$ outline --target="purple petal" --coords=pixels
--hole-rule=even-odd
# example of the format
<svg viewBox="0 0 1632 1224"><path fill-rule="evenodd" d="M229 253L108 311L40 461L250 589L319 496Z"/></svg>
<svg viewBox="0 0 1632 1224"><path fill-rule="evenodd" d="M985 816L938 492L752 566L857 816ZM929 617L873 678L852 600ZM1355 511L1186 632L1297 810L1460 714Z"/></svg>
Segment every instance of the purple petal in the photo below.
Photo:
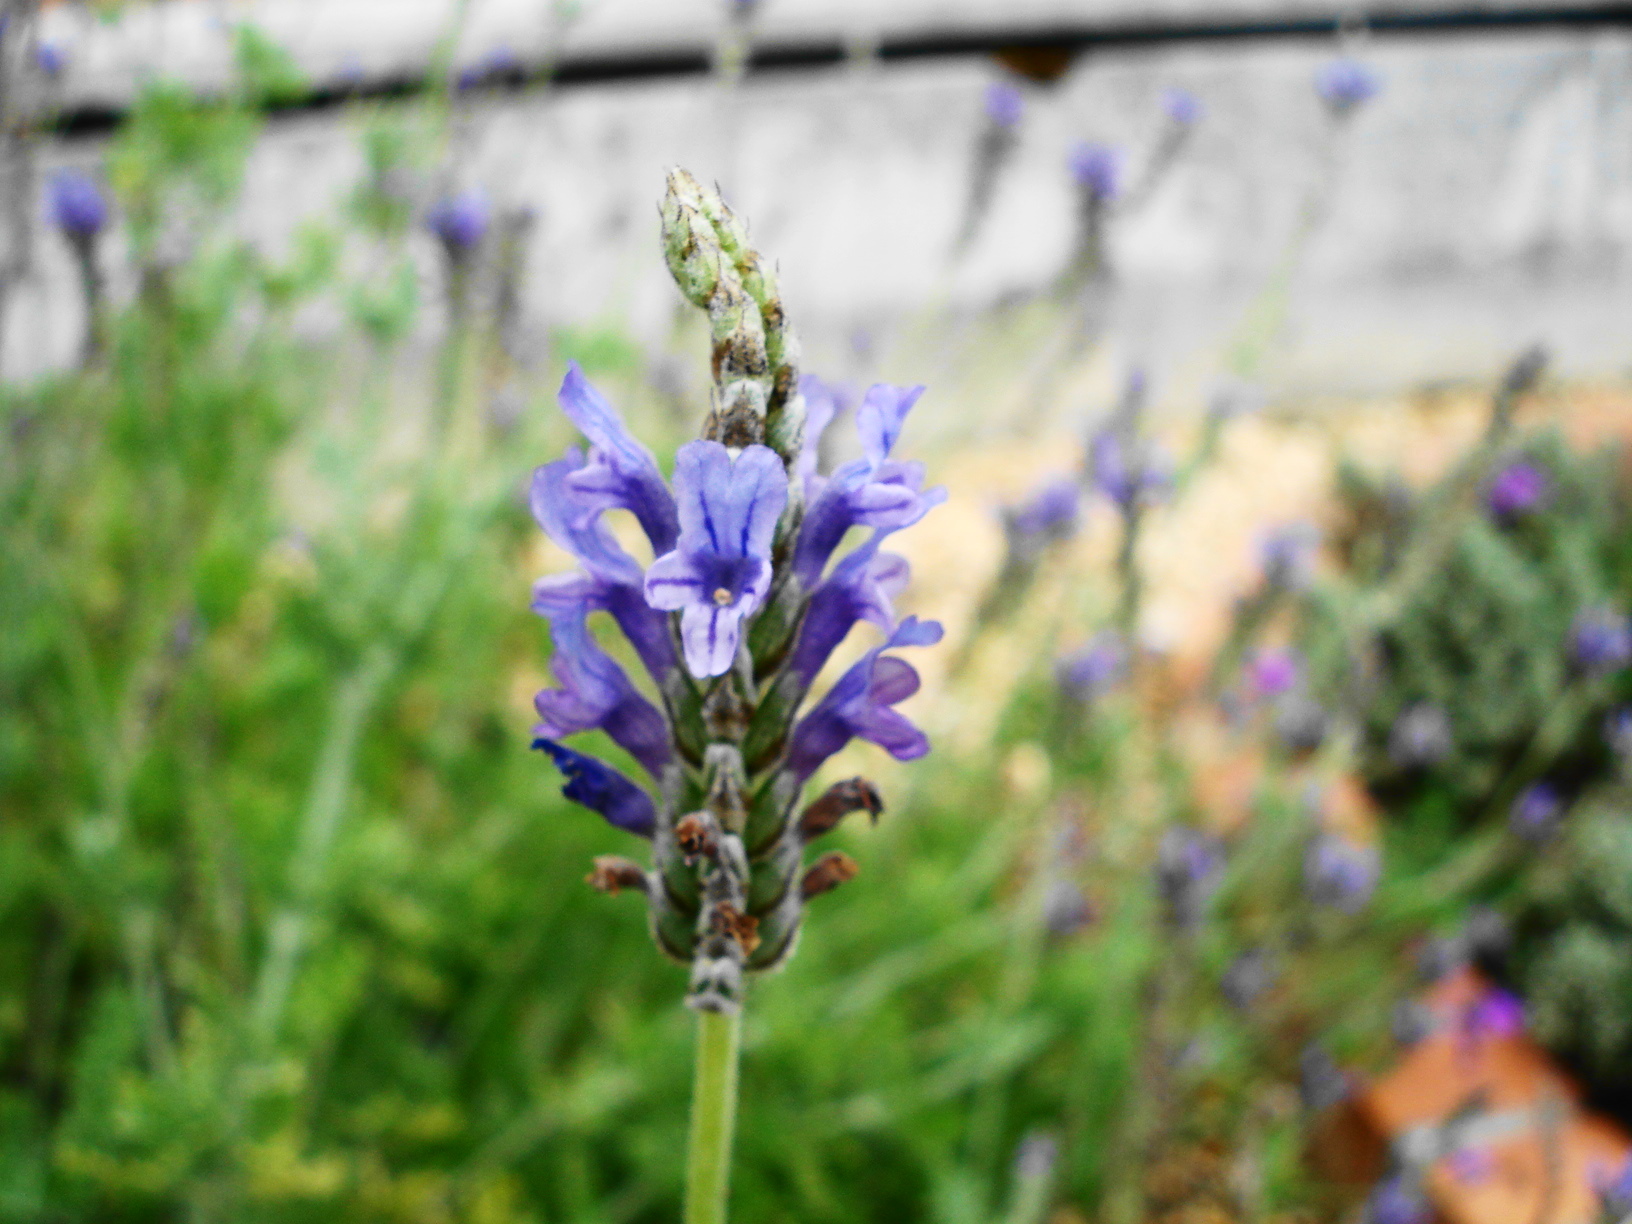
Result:
<svg viewBox="0 0 1632 1224"><path fill-rule="evenodd" d="M557 399L562 409L594 445L589 465L574 481L581 496L597 509L620 508L633 512L646 534L656 555L673 549L678 528L675 503L650 451L630 434L612 407L586 379L578 365L570 362Z"/></svg>
<svg viewBox="0 0 1632 1224"><path fill-rule="evenodd" d="M655 609L674 610L708 600L711 596L705 571L696 563L692 555L676 551L658 558L648 569L645 580L645 594L647 602Z"/></svg>
<svg viewBox="0 0 1632 1224"><path fill-rule="evenodd" d="M800 391L805 403L805 421L803 447L794 473L804 481L807 501L814 496L813 482L818 479L817 468L822 437L841 407L841 389L824 381L816 375L808 374L801 378Z"/></svg>
<svg viewBox="0 0 1632 1224"><path fill-rule="evenodd" d="M687 666L692 675L701 678L715 677L729 671L736 654L740 633L740 624L747 612L742 605L720 607L709 602L686 605L681 617L681 637Z"/></svg>
<svg viewBox="0 0 1632 1224"><path fill-rule="evenodd" d="M562 790L563 796L601 814L613 826L646 838L653 837L656 823L655 806L650 796L621 772L595 758L577 752L546 737L538 737L533 743L533 748L547 753L568 781Z"/></svg>
<svg viewBox="0 0 1632 1224"><path fill-rule="evenodd" d="M889 633L896 625L891 600L905 588L910 570L904 558L877 550L886 533L880 532L844 558L812 594L788 667L807 686L812 683L827 659L858 621L867 620Z"/></svg>
<svg viewBox="0 0 1632 1224"><path fill-rule="evenodd" d="M696 441L681 448L676 459L675 486L680 502L681 548L685 551L705 551L720 557L768 557L771 539L787 498L787 476L780 459L767 447L753 444L733 459L729 451L718 442Z"/></svg>
<svg viewBox="0 0 1632 1224"><path fill-rule="evenodd" d="M636 583L640 581L640 566L621 547L599 518L598 511L583 500L570 484L571 477L585 466L583 456L574 448L563 459L536 469L531 483L530 498L532 512L539 525L556 544L574 555L594 574L610 581Z"/></svg>
<svg viewBox="0 0 1632 1224"><path fill-rule="evenodd" d="M587 627L586 616L591 607L589 592L576 599L568 597L566 584L555 584L535 593L534 609L550 621L553 644L552 668L563 687L541 692L534 699L541 721L537 734L555 740L577 732L600 728L641 763L654 777L660 775L671 755L669 731L663 715L635 690L621 666L601 649Z"/></svg>
<svg viewBox="0 0 1632 1224"><path fill-rule="evenodd" d="M907 415L926 389L923 385L903 387L886 384L875 384L867 392L857 412L857 427L867 460L875 470L887 459L900 435Z"/></svg>

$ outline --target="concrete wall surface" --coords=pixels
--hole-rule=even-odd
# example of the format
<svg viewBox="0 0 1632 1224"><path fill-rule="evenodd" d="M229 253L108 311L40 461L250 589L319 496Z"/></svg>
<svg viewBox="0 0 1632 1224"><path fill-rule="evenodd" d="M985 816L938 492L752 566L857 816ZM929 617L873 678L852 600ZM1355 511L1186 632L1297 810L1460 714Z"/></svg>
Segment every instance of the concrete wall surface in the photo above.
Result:
<svg viewBox="0 0 1632 1224"><path fill-rule="evenodd" d="M1259 373L1272 391L1370 391L1412 381L1487 377L1524 343L1544 339L1568 373L1619 374L1632 363L1632 36L1622 31L1472 37L1374 38L1358 52L1382 77L1382 94L1344 124L1333 124L1309 84L1333 45L1299 41L1176 44L1092 54L1053 87L1029 87L1019 141L978 242L955 267L947 256L966 196L993 65L973 59L754 74L733 94L702 78L482 95L467 101L455 177L504 203L534 206L540 217L529 265L528 305L536 321L584 323L618 316L655 345L667 334L674 296L657 254L655 205L665 167L679 163L720 182L782 268L787 299L817 363L840 364L857 329L885 337L924 323L930 305L964 314L1046 289L1071 252L1075 202L1065 157L1080 138L1121 145L1135 171L1160 132L1162 90L1179 85L1196 93L1206 110L1172 170L1146 206L1112 221L1109 254L1117 277L1109 345L1123 359L1149 361L1175 385L1201 385L1215 375L1247 312L1282 264L1300 214L1315 201L1323 214L1286 281L1287 315ZM362 175L358 121L343 110L274 121L255 156L239 224L255 241L277 248L303 218L324 218ZM29 308L15 311L4 351L7 369L67 362L75 344L78 304L66 252L55 238L44 245ZM50 161L95 162L100 150L84 142L50 151ZM435 251L418 236L429 296L438 284Z"/></svg>

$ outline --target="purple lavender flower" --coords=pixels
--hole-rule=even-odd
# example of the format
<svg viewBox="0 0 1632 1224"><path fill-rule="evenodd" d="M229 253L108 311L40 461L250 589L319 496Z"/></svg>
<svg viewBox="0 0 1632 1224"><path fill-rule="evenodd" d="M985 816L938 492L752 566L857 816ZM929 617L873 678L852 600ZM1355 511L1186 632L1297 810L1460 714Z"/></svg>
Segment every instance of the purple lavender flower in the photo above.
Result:
<svg viewBox="0 0 1632 1224"><path fill-rule="evenodd" d="M1505 1038L1515 1036L1524 1030L1526 1021L1524 1005L1518 997L1503 988L1490 988L1465 1008L1461 1017L1460 1031L1465 1044L1471 1046L1493 1038Z"/></svg>
<svg viewBox="0 0 1632 1224"><path fill-rule="evenodd" d="M1518 836L1528 841L1539 842L1546 840L1555 832L1564 812L1564 802L1556 787L1547 781L1539 781L1529 786L1516 797L1509 811L1509 827Z"/></svg>
<svg viewBox="0 0 1632 1224"><path fill-rule="evenodd" d="M1620 670L1632 661L1632 624L1625 615L1607 607L1585 609L1575 617L1571 632L1571 651L1574 664L1583 673L1589 675L1606 675Z"/></svg>
<svg viewBox="0 0 1632 1224"><path fill-rule="evenodd" d="M1464 1184L1474 1185L1489 1181L1495 1171L1495 1161L1489 1149L1484 1147L1471 1146L1458 1149L1447 1158L1446 1163L1448 1170L1454 1179Z"/></svg>
<svg viewBox="0 0 1632 1224"><path fill-rule="evenodd" d="M1224 863L1222 846L1215 836L1195 830L1173 827L1165 832L1158 848L1157 871L1157 888L1171 922L1181 928L1191 928L1199 923L1211 898L1220 884Z"/></svg>
<svg viewBox="0 0 1632 1224"><path fill-rule="evenodd" d="M1507 465L1492 478L1486 497L1490 513L1499 520L1513 520L1538 507L1548 495L1552 484L1546 474L1533 464L1521 461Z"/></svg>
<svg viewBox="0 0 1632 1224"><path fill-rule="evenodd" d="M1056 666L1056 680L1063 692L1078 704L1091 704L1122 682L1128 672L1128 650L1120 635L1113 630L1104 630L1094 636L1085 647L1059 660Z"/></svg>
<svg viewBox="0 0 1632 1224"><path fill-rule="evenodd" d="M673 550L680 527L676 505L650 451L630 434L615 411L585 377L576 362L570 362L557 400L563 411L592 443L586 464L568 479L586 515L614 507L631 511L642 526L655 555Z"/></svg>
<svg viewBox="0 0 1632 1224"><path fill-rule="evenodd" d="M814 374L805 374L800 379L800 392L805 404L805 437L796 472L801 479L807 503L819 492L822 479L818 472L822 439L835 417L850 403L850 390L842 384L830 383Z"/></svg>
<svg viewBox="0 0 1632 1224"><path fill-rule="evenodd" d="M1309 843L1304 860L1304 880L1307 893L1314 904L1328 906L1350 915L1358 913L1367 903L1375 890L1380 872L1379 855L1374 847L1356 845L1343 838L1330 834L1320 834Z"/></svg>
<svg viewBox="0 0 1632 1224"><path fill-rule="evenodd" d="M1365 1219L1367 1224L1426 1224L1434 1217L1419 1189L1407 1182L1403 1175L1396 1174L1378 1183L1367 1198Z"/></svg>
<svg viewBox="0 0 1632 1224"><path fill-rule="evenodd" d="M986 114L991 123L1000 128L1011 129L1018 125L1024 114L1024 98L1019 88L1009 82L994 82L986 88L984 107Z"/></svg>
<svg viewBox="0 0 1632 1224"><path fill-rule="evenodd" d="M912 665L883 651L900 646L931 646L943 637L941 624L907 616L882 645L868 652L849 669L793 729L785 766L801 784L826 760L854 738L861 738L882 747L898 760L913 760L925 755L930 747L926 735L892 707L918 691L920 679Z"/></svg>
<svg viewBox="0 0 1632 1224"><path fill-rule="evenodd" d="M1259 649L1249 662L1247 668L1247 677L1254 692L1260 697L1273 698L1290 691L1298 685L1302 677L1302 663L1296 652L1289 649Z"/></svg>
<svg viewBox="0 0 1632 1224"><path fill-rule="evenodd" d="M1591 1169L1591 1180L1605 1218L1618 1224L1632 1213L1632 1157L1627 1157L1618 1168L1598 1166Z"/></svg>
<svg viewBox="0 0 1632 1224"><path fill-rule="evenodd" d="M674 486L679 508L679 535L674 549L657 558L646 574L646 599L655 608L681 612L681 639L688 670L698 678L722 675L731 668L736 654L742 620L759 607L769 588L772 572L769 548L776 523L786 505L788 485L782 462L767 446L749 446L734 458L719 442L696 440L677 452Z"/></svg>
<svg viewBox="0 0 1632 1224"><path fill-rule="evenodd" d="M1126 515L1135 504L1156 501L1171 484L1171 464L1164 451L1153 443L1137 441L1130 446L1115 427L1099 431L1089 443L1089 471L1095 487Z"/></svg>
<svg viewBox="0 0 1632 1224"><path fill-rule="evenodd" d="M1103 204L1112 201L1120 194L1122 173L1122 155L1120 150L1108 145L1083 141L1073 147L1068 162L1071 174L1078 186L1086 192L1090 199Z"/></svg>
<svg viewBox="0 0 1632 1224"><path fill-rule="evenodd" d="M1050 543L1068 538L1075 533L1080 523L1080 489L1075 479L1063 478L1044 485L1028 501L1005 514L1013 548L1016 537L1027 542L1033 550Z"/></svg>
<svg viewBox="0 0 1632 1224"><path fill-rule="evenodd" d="M535 697L535 708L541 721L534 729L534 738L555 741L585 730L600 729L633 756L656 779L672 757L667 724L662 714L636 691L621 666L597 645L587 626L587 615L595 606L590 584L580 582L576 589L560 582L536 585L532 609L550 622L553 646L552 667L562 687L540 691Z"/></svg>
<svg viewBox="0 0 1632 1224"><path fill-rule="evenodd" d="M56 42L40 41L35 50L35 63L42 73L53 79L60 77L67 67L69 58L66 48Z"/></svg>
<svg viewBox="0 0 1632 1224"><path fill-rule="evenodd" d="M1064 938L1083 930L1093 922L1094 912L1092 905L1081 889L1073 880L1057 877L1049 883L1042 902L1042 922L1049 934L1058 938Z"/></svg>
<svg viewBox="0 0 1632 1224"><path fill-rule="evenodd" d="M1312 523L1301 521L1277 527L1265 535L1260 544L1259 552L1265 585L1271 588L1288 591L1299 591L1307 588L1312 579L1314 555L1320 540L1320 531Z"/></svg>
<svg viewBox="0 0 1632 1224"><path fill-rule="evenodd" d="M431 206L426 215L426 225L451 254L458 256L468 255L477 248L489 230L492 220L492 207L485 194L472 190L441 199Z"/></svg>
<svg viewBox="0 0 1632 1224"><path fill-rule="evenodd" d="M1162 92L1162 111L1173 124L1182 127L1191 127L1200 120L1204 110L1201 102L1192 92L1178 87L1169 87Z"/></svg>
<svg viewBox="0 0 1632 1224"><path fill-rule="evenodd" d="M562 790L563 796L602 815L613 826L646 838L653 837L656 823L655 805L647 793L619 771L594 758L574 751L548 738L536 738L532 747L547 753L568 781Z"/></svg>
<svg viewBox="0 0 1632 1224"><path fill-rule="evenodd" d="M855 415L863 446L863 456L840 467L809 502L792 561L794 572L806 589L814 588L835 548L850 528L859 526L892 531L910 526L946 497L944 488L922 489L924 470L922 463L890 461L889 457L907 415L923 391L922 386L907 388L878 384L869 389Z"/></svg>
<svg viewBox="0 0 1632 1224"><path fill-rule="evenodd" d="M1422 769L1437 765L1448 757L1454 749L1451 722L1442 707L1431 703L1420 702L1406 708L1395 720L1388 737L1388 754L1392 763L1399 769Z"/></svg>
<svg viewBox="0 0 1632 1224"><path fill-rule="evenodd" d="M1358 61L1348 58L1340 58L1325 63L1316 71L1314 84L1317 94L1335 116L1342 117L1355 111L1379 92L1381 84L1375 71Z"/></svg>
<svg viewBox="0 0 1632 1224"><path fill-rule="evenodd" d="M49 203L52 220L70 238L88 240L100 233L108 221L109 209L106 197L93 178L78 170L65 169L55 172L49 181Z"/></svg>
<svg viewBox="0 0 1632 1224"><path fill-rule="evenodd" d="M892 601L907 585L911 569L903 557L877 550L888 532L880 531L840 561L812 594L788 668L808 688L834 650L859 620L873 623L889 635L896 627Z"/></svg>

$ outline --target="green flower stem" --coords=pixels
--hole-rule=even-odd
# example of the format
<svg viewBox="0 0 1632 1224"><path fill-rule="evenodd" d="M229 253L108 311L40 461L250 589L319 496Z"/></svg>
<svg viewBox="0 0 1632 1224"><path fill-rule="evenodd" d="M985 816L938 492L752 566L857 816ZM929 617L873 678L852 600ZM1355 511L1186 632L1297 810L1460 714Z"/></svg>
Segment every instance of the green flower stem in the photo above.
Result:
<svg viewBox="0 0 1632 1224"><path fill-rule="evenodd" d="M684 1224L725 1224L737 1095L741 1021L739 1010L698 1012L694 1094L691 1114Z"/></svg>

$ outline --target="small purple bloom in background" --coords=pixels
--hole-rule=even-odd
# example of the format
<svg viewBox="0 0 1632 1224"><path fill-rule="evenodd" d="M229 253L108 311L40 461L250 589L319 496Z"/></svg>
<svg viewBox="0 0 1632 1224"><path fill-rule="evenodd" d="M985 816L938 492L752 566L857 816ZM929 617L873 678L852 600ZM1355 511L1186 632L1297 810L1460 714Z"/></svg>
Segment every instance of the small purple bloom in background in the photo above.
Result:
<svg viewBox="0 0 1632 1224"><path fill-rule="evenodd" d="M1632 1213L1632 1157L1627 1157L1618 1169L1599 1165L1592 1168L1590 1175L1593 1188L1599 1199L1601 1207L1607 1219L1618 1223Z"/></svg>
<svg viewBox="0 0 1632 1224"><path fill-rule="evenodd" d="M1260 544L1259 553L1265 584L1272 588L1289 591L1305 590L1312 580L1314 556L1320 542L1320 531L1312 523L1300 521L1275 528L1264 536Z"/></svg>
<svg viewBox="0 0 1632 1224"><path fill-rule="evenodd" d="M1199 923L1211 898L1221 882L1224 864L1223 846L1215 836L1192 829L1172 827L1165 832L1158 849L1157 887L1171 922L1182 928L1191 928Z"/></svg>
<svg viewBox="0 0 1632 1224"><path fill-rule="evenodd" d="M1449 756L1454 748L1451 723L1443 707L1427 702L1419 702L1408 707L1396 718L1388 737L1388 754L1392 763L1399 769L1423 769L1439 764Z"/></svg>
<svg viewBox="0 0 1632 1224"><path fill-rule="evenodd" d="M1447 1168L1453 1178L1464 1184L1473 1185L1488 1181L1495 1173L1495 1161L1488 1148L1471 1146L1461 1148L1451 1154L1446 1161Z"/></svg>
<svg viewBox="0 0 1632 1224"><path fill-rule="evenodd" d="M66 49L58 43L42 40L35 49L35 64L47 76L54 79L60 77L68 65L69 57Z"/></svg>
<svg viewBox="0 0 1632 1224"><path fill-rule="evenodd" d="M1563 800L1556 787L1545 781L1539 781L1529 786L1516 797L1509 811L1509 826L1513 833L1529 841L1538 842L1548 839L1556 831L1565 809Z"/></svg>
<svg viewBox="0 0 1632 1224"><path fill-rule="evenodd" d="M1589 675L1606 675L1620 670L1632 661L1632 624L1625 615L1609 608L1600 607L1584 610L1575 617L1571 631L1571 650L1573 662L1580 671Z"/></svg>
<svg viewBox="0 0 1632 1224"><path fill-rule="evenodd" d="M645 838L653 837L656 822L655 805L645 791L616 769L547 738L537 738L531 746L547 753L568 781L561 791L564 797L599 813L613 826Z"/></svg>
<svg viewBox="0 0 1632 1224"><path fill-rule="evenodd" d="M1080 488L1075 480L1063 478L1043 486L1026 502L1005 514L1011 537L1019 537L1037 547L1068 538L1076 532L1080 523Z"/></svg>
<svg viewBox="0 0 1632 1224"><path fill-rule="evenodd" d="M1304 1048L1299 1057L1299 1096L1304 1109L1311 1114L1318 1114L1348 1098L1353 1088L1352 1081L1321 1044L1314 1041Z"/></svg>
<svg viewBox="0 0 1632 1224"><path fill-rule="evenodd" d="M1064 693L1078 703L1088 704L1098 699L1122 682L1127 673L1129 651L1121 636L1113 630L1104 630L1094 636L1087 645L1078 651L1061 659L1056 666L1057 681Z"/></svg>
<svg viewBox="0 0 1632 1224"><path fill-rule="evenodd" d="M1325 742L1331 720L1326 708L1313 698L1305 694L1293 692L1285 694L1275 703L1273 721L1275 735L1286 749L1294 753L1313 753Z"/></svg>
<svg viewBox="0 0 1632 1224"><path fill-rule="evenodd" d="M1613 752L1622 757L1632 757L1632 707L1622 706L1611 711L1604 719L1603 733L1606 744Z"/></svg>
<svg viewBox="0 0 1632 1224"><path fill-rule="evenodd" d="M1502 988L1490 988L1464 1009L1461 1017L1460 1032L1465 1046L1472 1047L1492 1038L1508 1038L1520 1034L1525 1029L1525 1010L1522 1001L1512 993Z"/></svg>
<svg viewBox="0 0 1632 1224"><path fill-rule="evenodd" d="M1537 508L1547 497L1551 489L1551 483L1544 471L1530 463L1521 461L1509 464L1493 477L1486 494L1487 504L1492 515L1500 520L1513 520Z"/></svg>
<svg viewBox="0 0 1632 1224"><path fill-rule="evenodd" d="M730 669L736 654L742 620L758 608L769 588L771 575L770 546L776 523L786 504L788 485L782 462L768 447L753 444L734 457L718 442L696 441L683 446L677 455L673 482L679 510L680 531L675 549L656 559L646 574L646 600L657 609L681 612L681 636L687 668L697 678L718 676Z"/></svg>
<svg viewBox="0 0 1632 1224"><path fill-rule="evenodd" d="M1403 1175L1396 1174L1377 1183L1366 1200L1364 1221L1368 1224L1427 1224L1434 1217L1421 1191L1408 1183Z"/></svg>
<svg viewBox="0 0 1632 1224"><path fill-rule="evenodd" d="M1024 98L1020 89L1011 82L994 82L986 88L984 107L988 119L999 128L1012 129L1021 121L1024 111Z"/></svg>
<svg viewBox="0 0 1632 1224"><path fill-rule="evenodd" d="M1114 200L1120 192L1122 173L1122 155L1118 149L1104 144L1080 141L1072 150L1068 162L1073 179L1094 201L1102 203Z"/></svg>
<svg viewBox="0 0 1632 1224"><path fill-rule="evenodd" d="M487 234L492 222L492 208L485 194L472 190L441 199L433 204L426 214L426 225L452 254L466 254L474 250Z"/></svg>
<svg viewBox="0 0 1632 1224"><path fill-rule="evenodd" d="M1350 915L1356 914L1367 904L1376 888L1380 872L1379 855L1374 847L1357 845L1335 834L1319 834L1309 843L1304 860L1304 880L1307 893L1313 903L1330 907Z"/></svg>
<svg viewBox="0 0 1632 1224"><path fill-rule="evenodd" d="M1377 95L1382 85L1375 71L1358 61L1348 58L1339 58L1323 64L1315 73L1315 91L1335 116L1346 116Z"/></svg>
<svg viewBox="0 0 1632 1224"><path fill-rule="evenodd" d="M52 220L69 238L86 239L94 237L106 226L109 216L109 207L105 195L92 177L78 170L62 169L53 174L49 182L49 203Z"/></svg>
<svg viewBox="0 0 1632 1224"><path fill-rule="evenodd" d="M1165 451L1154 443L1140 442L1129 447L1114 429L1107 429L1095 434L1089 445L1089 470L1095 487L1126 515L1136 503L1154 502L1167 492L1172 480L1171 461Z"/></svg>
<svg viewBox="0 0 1632 1224"><path fill-rule="evenodd" d="M934 621L921 622L911 615L903 620L883 645L868 652L850 668L792 730L785 765L801 784L826 760L856 737L882 747L898 760L915 760L930 751L926 735L892 707L916 693L921 681L915 669L903 659L882 652L895 647L933 645L943 637L942 625Z"/></svg>
<svg viewBox="0 0 1632 1224"><path fill-rule="evenodd" d="M1255 653L1246 670L1248 679L1255 693L1261 697L1275 697L1290 691L1298 685L1302 676L1301 660L1295 651L1281 649L1261 649Z"/></svg>
<svg viewBox="0 0 1632 1224"><path fill-rule="evenodd" d="M1203 107L1196 95L1187 90L1176 87L1169 87L1163 91L1161 105L1164 113L1173 124L1183 127L1189 127L1198 122L1203 113Z"/></svg>
<svg viewBox="0 0 1632 1224"><path fill-rule="evenodd" d="M1239 954L1226 969L1220 981L1220 990L1229 1004L1239 1010L1247 1010L1274 987L1279 975L1269 954L1262 949L1250 949Z"/></svg>

